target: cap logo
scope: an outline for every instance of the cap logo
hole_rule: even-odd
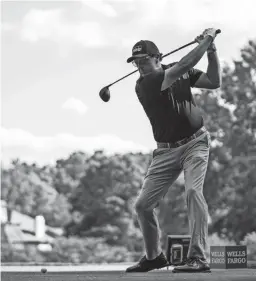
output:
[[[140,45],[137,46],[133,48],[133,53],[138,52],[140,52],[142,50],[142,46]]]

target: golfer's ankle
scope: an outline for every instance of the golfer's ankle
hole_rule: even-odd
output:
[[[161,251],[157,254],[146,255],[147,260],[153,260],[159,256],[159,255],[163,252]]]

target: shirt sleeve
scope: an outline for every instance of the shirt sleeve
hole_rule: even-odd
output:
[[[200,70],[193,68],[187,73],[189,73],[190,85],[191,87],[195,87],[194,86],[196,82],[199,78],[203,72]]]

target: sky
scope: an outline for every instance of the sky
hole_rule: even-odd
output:
[[[82,151],[90,153],[102,148],[107,154],[133,152],[149,152],[156,148],[150,124],[136,95],[134,89],[138,73],[132,75],[110,88],[111,100],[105,104],[99,97],[100,89],[136,69],[130,64],[125,61],[131,54],[132,46],[141,39],[147,39],[155,42],[163,54],[190,42],[207,27],[221,28],[222,32],[215,40],[221,64],[226,62],[231,64],[233,60],[239,58],[240,50],[251,39],[255,39],[256,16],[255,18],[256,0],[156,0],[110,0],[76,1],[1,1],[1,134],[2,162],[7,164],[15,158],[31,163],[36,163],[40,165],[53,164],[56,159],[66,158],[75,151]],[[163,64],[179,60],[196,46],[193,45],[164,59]],[[206,54],[195,67],[204,71],[208,68]]]

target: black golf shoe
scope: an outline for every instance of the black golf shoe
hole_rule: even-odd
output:
[[[174,268],[172,272],[175,273],[190,273],[195,272],[193,273],[200,272],[205,272],[209,273],[211,272],[210,267],[206,260],[198,257],[193,257],[189,258],[185,264],[186,265],[177,266]]]
[[[127,272],[147,272],[155,269],[159,269],[165,267],[167,267],[169,264],[164,254],[162,252],[159,256],[152,260],[149,260],[145,257],[147,256],[142,257],[140,261],[138,263],[133,266],[127,268],[126,271]]]

